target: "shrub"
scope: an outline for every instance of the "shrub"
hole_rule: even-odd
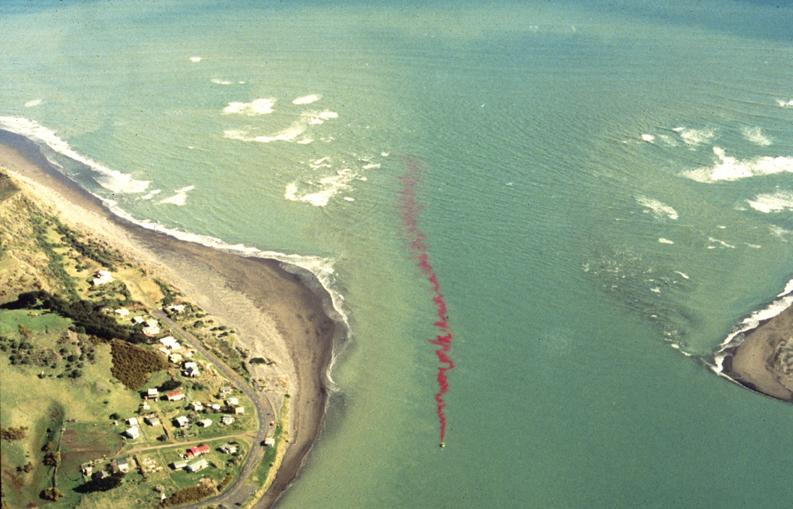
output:
[[[20,440],[26,438],[26,432],[28,428],[25,426],[18,427],[9,427],[0,429],[0,439],[9,441]]]
[[[215,490],[212,486],[204,485],[198,485],[179,490],[175,492],[161,503],[165,506],[179,505],[200,500],[214,494]]]
[[[128,388],[136,390],[143,386],[147,381],[150,373],[165,369],[168,365],[167,360],[160,353],[125,342],[116,340],[111,343],[112,368],[111,373]]]

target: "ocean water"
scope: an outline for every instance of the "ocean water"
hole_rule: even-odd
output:
[[[703,365],[736,323],[781,292],[793,271],[793,7],[762,1],[711,1],[674,7],[651,2],[396,3],[242,2],[220,6],[213,2],[5,2],[0,4],[2,90],[0,97],[0,127],[36,137],[75,180],[138,219],[252,248],[320,257],[334,263],[328,281],[343,298],[354,334],[334,367],[335,393],[327,426],[303,474],[279,505],[286,508],[325,507],[783,507],[792,499],[793,408],[721,380]],[[451,353],[458,367],[449,373],[447,448],[440,450],[434,404],[436,366],[431,291],[407,248],[398,203],[406,155],[421,162],[419,227],[426,233],[431,261],[443,287],[455,339]],[[94,171],[73,165],[59,154],[83,159]]]

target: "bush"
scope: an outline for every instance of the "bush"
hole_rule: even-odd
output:
[[[123,475],[119,474],[115,474],[108,477],[93,479],[75,488],[74,491],[78,493],[86,493],[108,491],[120,485],[122,481]]]
[[[168,364],[164,356],[157,352],[139,347],[132,344],[116,340],[111,343],[112,366],[111,373],[128,388],[136,390],[143,386],[148,380],[149,374],[166,368]]]
[[[212,487],[207,485],[199,485],[182,489],[175,492],[161,503],[165,506],[179,505],[200,500],[214,494],[216,490]]]
[[[18,427],[9,427],[0,429],[0,439],[9,441],[20,440],[26,438],[26,432],[28,428],[25,426]]]

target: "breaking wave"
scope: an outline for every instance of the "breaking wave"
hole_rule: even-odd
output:
[[[770,193],[760,194],[747,201],[751,208],[758,211],[766,214],[787,211],[793,211],[793,192],[789,191],[779,191],[775,193]]]
[[[659,219],[667,218],[673,220],[677,220],[679,216],[676,210],[672,207],[658,200],[641,195],[636,197],[636,202],[647,210],[644,211],[650,213],[654,216]]]
[[[682,175],[692,180],[703,183],[712,183],[722,181],[734,181],[752,177],[784,173],[793,173],[793,157],[780,156],[774,157],[766,156],[743,160],[727,155],[723,148],[717,146],[712,149],[716,159],[714,165],[698,168],[683,172]]]
[[[743,137],[748,141],[756,145],[761,146],[768,146],[772,145],[772,140],[763,132],[762,128],[758,127],[745,127],[741,129]]]
[[[274,110],[274,106],[276,102],[276,98],[259,98],[247,103],[234,101],[229,103],[223,110],[223,114],[238,114],[250,116],[264,115],[271,114]]]
[[[715,130],[710,128],[702,129],[695,129],[682,126],[671,129],[677,133],[683,142],[690,146],[698,146],[709,142],[715,138],[716,134]]]
[[[322,94],[310,94],[295,98],[292,102],[292,104],[297,105],[306,105],[314,103],[322,99]]]

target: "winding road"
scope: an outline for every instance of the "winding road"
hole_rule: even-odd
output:
[[[224,363],[204,346],[199,339],[183,328],[162,311],[158,310],[152,313],[171,329],[171,333],[198,351],[215,366],[219,373],[225,377],[241,392],[253,402],[258,422],[258,427],[250,449],[238,476],[232,484],[220,494],[200,501],[194,504],[179,506],[184,509],[196,509],[203,508],[210,504],[219,504],[230,505],[243,504],[254,495],[258,487],[246,482],[253,471],[263,459],[264,449],[260,444],[264,441],[270,426],[270,422],[274,421],[276,415],[275,410],[270,402],[263,393],[258,393],[247,382],[244,378]]]

